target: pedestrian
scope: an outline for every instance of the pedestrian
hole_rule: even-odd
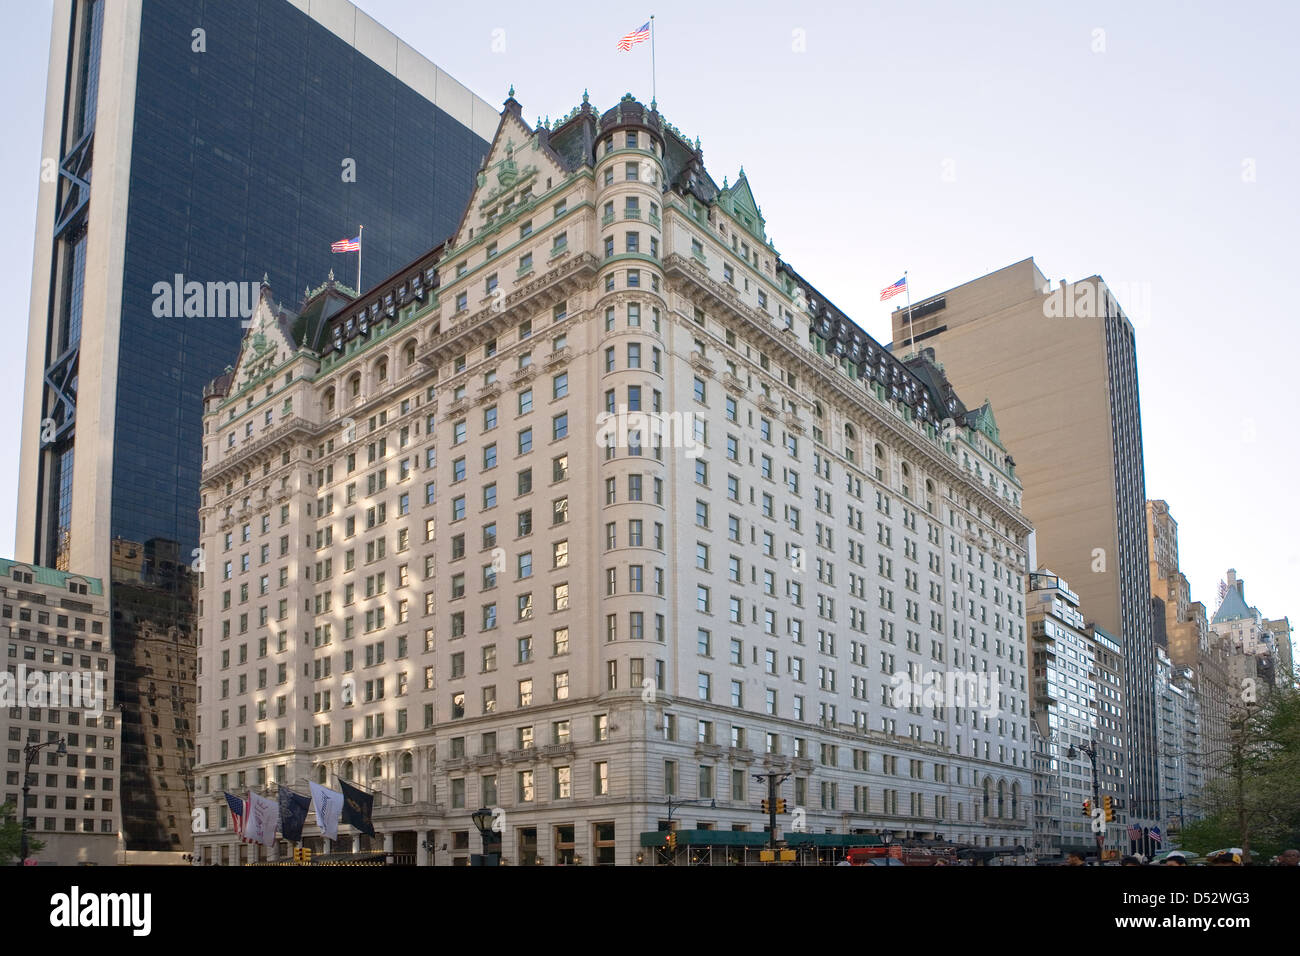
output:
[[[1126,855],[1122,857],[1120,864],[1122,866],[1139,866],[1143,865],[1141,861],[1136,856],[1130,855]]]
[[[1300,849],[1292,849],[1284,850],[1279,856],[1278,865],[1285,866],[1300,866]]]
[[[1067,853],[1066,864],[1068,866],[1082,866],[1086,865],[1083,855],[1077,851],[1070,851]]]
[[[1187,866],[1187,860],[1185,854],[1176,851],[1169,854],[1164,861],[1164,865],[1181,866]]]

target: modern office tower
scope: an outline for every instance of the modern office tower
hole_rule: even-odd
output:
[[[1042,773],[1034,788],[1043,794],[1044,812],[1036,818],[1036,841],[1041,858],[1059,858],[1070,851],[1097,854],[1096,832],[1084,806],[1097,807],[1096,796],[1111,796],[1115,818],[1107,824],[1102,848],[1117,851],[1125,846],[1121,791],[1114,786],[1122,776],[1122,732],[1117,725],[1120,715],[1108,710],[1103,721],[1102,703],[1117,704],[1098,660],[1097,640],[1087,626],[1078,598],[1066,581],[1045,567],[1031,574],[1026,610],[1032,660],[1031,716],[1041,741]],[[1092,761],[1084,747],[1097,748],[1095,793]]]
[[[1187,822],[1197,819],[1203,790],[1202,749],[1200,738],[1200,723],[1194,673],[1191,668],[1183,668],[1172,662],[1164,647],[1157,646],[1157,692],[1159,703],[1161,743],[1160,754],[1162,800],[1166,813],[1165,833],[1177,834]]]
[[[1164,648],[1169,659],[1168,671],[1174,676],[1189,671],[1193,676],[1198,751],[1193,782],[1204,784],[1225,752],[1230,691],[1224,664],[1225,653],[1212,638],[1203,603],[1191,601],[1189,582],[1179,570],[1177,525],[1166,501],[1147,501],[1148,548],[1152,598],[1152,625],[1155,644]],[[1164,804],[1167,821],[1179,816],[1192,820],[1199,818],[1202,793],[1184,791],[1180,807]],[[1162,754],[1162,767],[1166,766],[1173,757]],[[1169,682],[1162,676],[1160,686]]]
[[[116,617],[115,541],[153,543],[187,567],[196,560],[202,389],[235,354],[264,271],[282,288],[301,289],[334,267],[355,285],[357,255],[331,255],[331,242],[363,232],[364,283],[388,274],[455,227],[497,113],[346,0],[117,0],[55,0],[43,149],[51,173],[39,196],[30,313],[16,551],[20,559],[103,579]],[[143,795],[157,767],[133,741],[155,733],[124,709],[123,785],[146,805],[122,815],[128,850],[183,850],[190,835],[186,826],[158,836],[153,804],[163,807],[164,794]],[[130,616],[153,633],[174,633],[193,650],[192,594],[174,589],[189,582],[177,573],[146,571],[151,599],[135,601]],[[162,746],[176,748],[164,763],[190,759],[167,733]],[[117,682],[120,694],[147,697],[147,689]],[[184,788],[171,776],[170,792]]]
[[[775,253],[746,177],[718,187],[695,144],[630,96],[600,113],[585,98],[558,124],[530,126],[511,96],[463,219],[446,241],[356,300],[329,282],[287,307],[266,287],[234,367],[209,387],[204,416],[198,798],[207,820],[195,848],[204,861],[230,863],[251,856],[230,830],[222,790],[350,781],[376,792],[376,845],[423,864],[466,863],[480,848],[471,813],[499,809],[500,853],[511,863],[652,863],[665,859],[663,830],[677,830],[679,861],[755,861],[766,840],[766,773],[780,774],[778,832],[834,854],[862,834],[957,840],[984,857],[1022,855],[1032,833],[1024,623],[1027,523],[1019,512],[1020,485],[987,404],[968,411],[933,363],[902,363],[862,332]],[[344,826],[342,849],[373,844]],[[306,843],[324,849],[311,820]]]
[[[22,790],[25,774],[29,789],[23,814],[31,840],[44,845],[28,854],[40,864],[75,865],[112,865],[121,861],[119,794],[120,731],[114,706],[114,652],[109,640],[108,609],[103,583],[99,579],[0,558],[0,613],[6,648],[5,671],[0,672],[0,725],[5,743],[3,804],[15,810],[23,805]]]
[[[959,393],[987,397],[996,409],[1004,442],[1024,465],[1018,472],[1025,490],[1024,511],[1036,529],[1038,560],[1071,582],[1090,618],[1121,641],[1125,653],[1128,770],[1124,786],[1133,821],[1142,827],[1159,823],[1155,680],[1145,516],[1145,489],[1134,330],[1112,291],[1098,275],[1054,290],[1031,258],[913,304],[893,313],[893,349],[901,354],[932,346]]]

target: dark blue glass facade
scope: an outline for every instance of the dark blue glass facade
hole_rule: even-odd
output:
[[[182,557],[197,545],[202,388],[236,358],[243,331],[239,318],[156,318],[153,287],[181,273],[188,282],[258,281],[267,273],[277,297],[293,308],[306,287],[319,286],[331,269],[349,286],[356,283],[356,254],[331,254],[330,242],[355,235],[358,223],[364,223],[364,284],[384,278],[452,233],[460,217],[489,144],[284,0],[145,0],[141,27],[122,306],[111,521],[113,535],[140,542],[158,538],[179,542]],[[194,29],[203,28],[206,52],[192,51]],[[355,182],[344,181],[344,159],[355,161]]]

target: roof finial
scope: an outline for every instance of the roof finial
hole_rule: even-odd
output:
[[[589,102],[589,97],[588,90],[584,87],[583,100],[583,104],[588,106]]]
[[[515,95],[515,89],[512,83],[508,91],[508,97],[513,98]]]
[[[328,274],[328,281],[333,282],[335,281],[335,275],[333,269],[331,268]]]
[[[265,271],[261,284],[263,286],[269,286],[269,276]]]

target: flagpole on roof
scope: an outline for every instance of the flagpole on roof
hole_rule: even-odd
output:
[[[914,350],[914,335],[912,325],[912,309],[910,301],[910,285],[907,281],[908,272],[905,269],[904,278],[904,285],[907,296],[907,319],[909,338],[909,351]],[[909,356],[905,355],[904,360]]]
[[[359,224],[358,239],[358,270],[357,287],[356,291],[358,296],[362,294],[361,281],[362,247],[362,241],[364,226]]]
[[[654,19],[654,15],[650,15],[650,37],[652,48],[652,103],[656,101],[655,61]]]

